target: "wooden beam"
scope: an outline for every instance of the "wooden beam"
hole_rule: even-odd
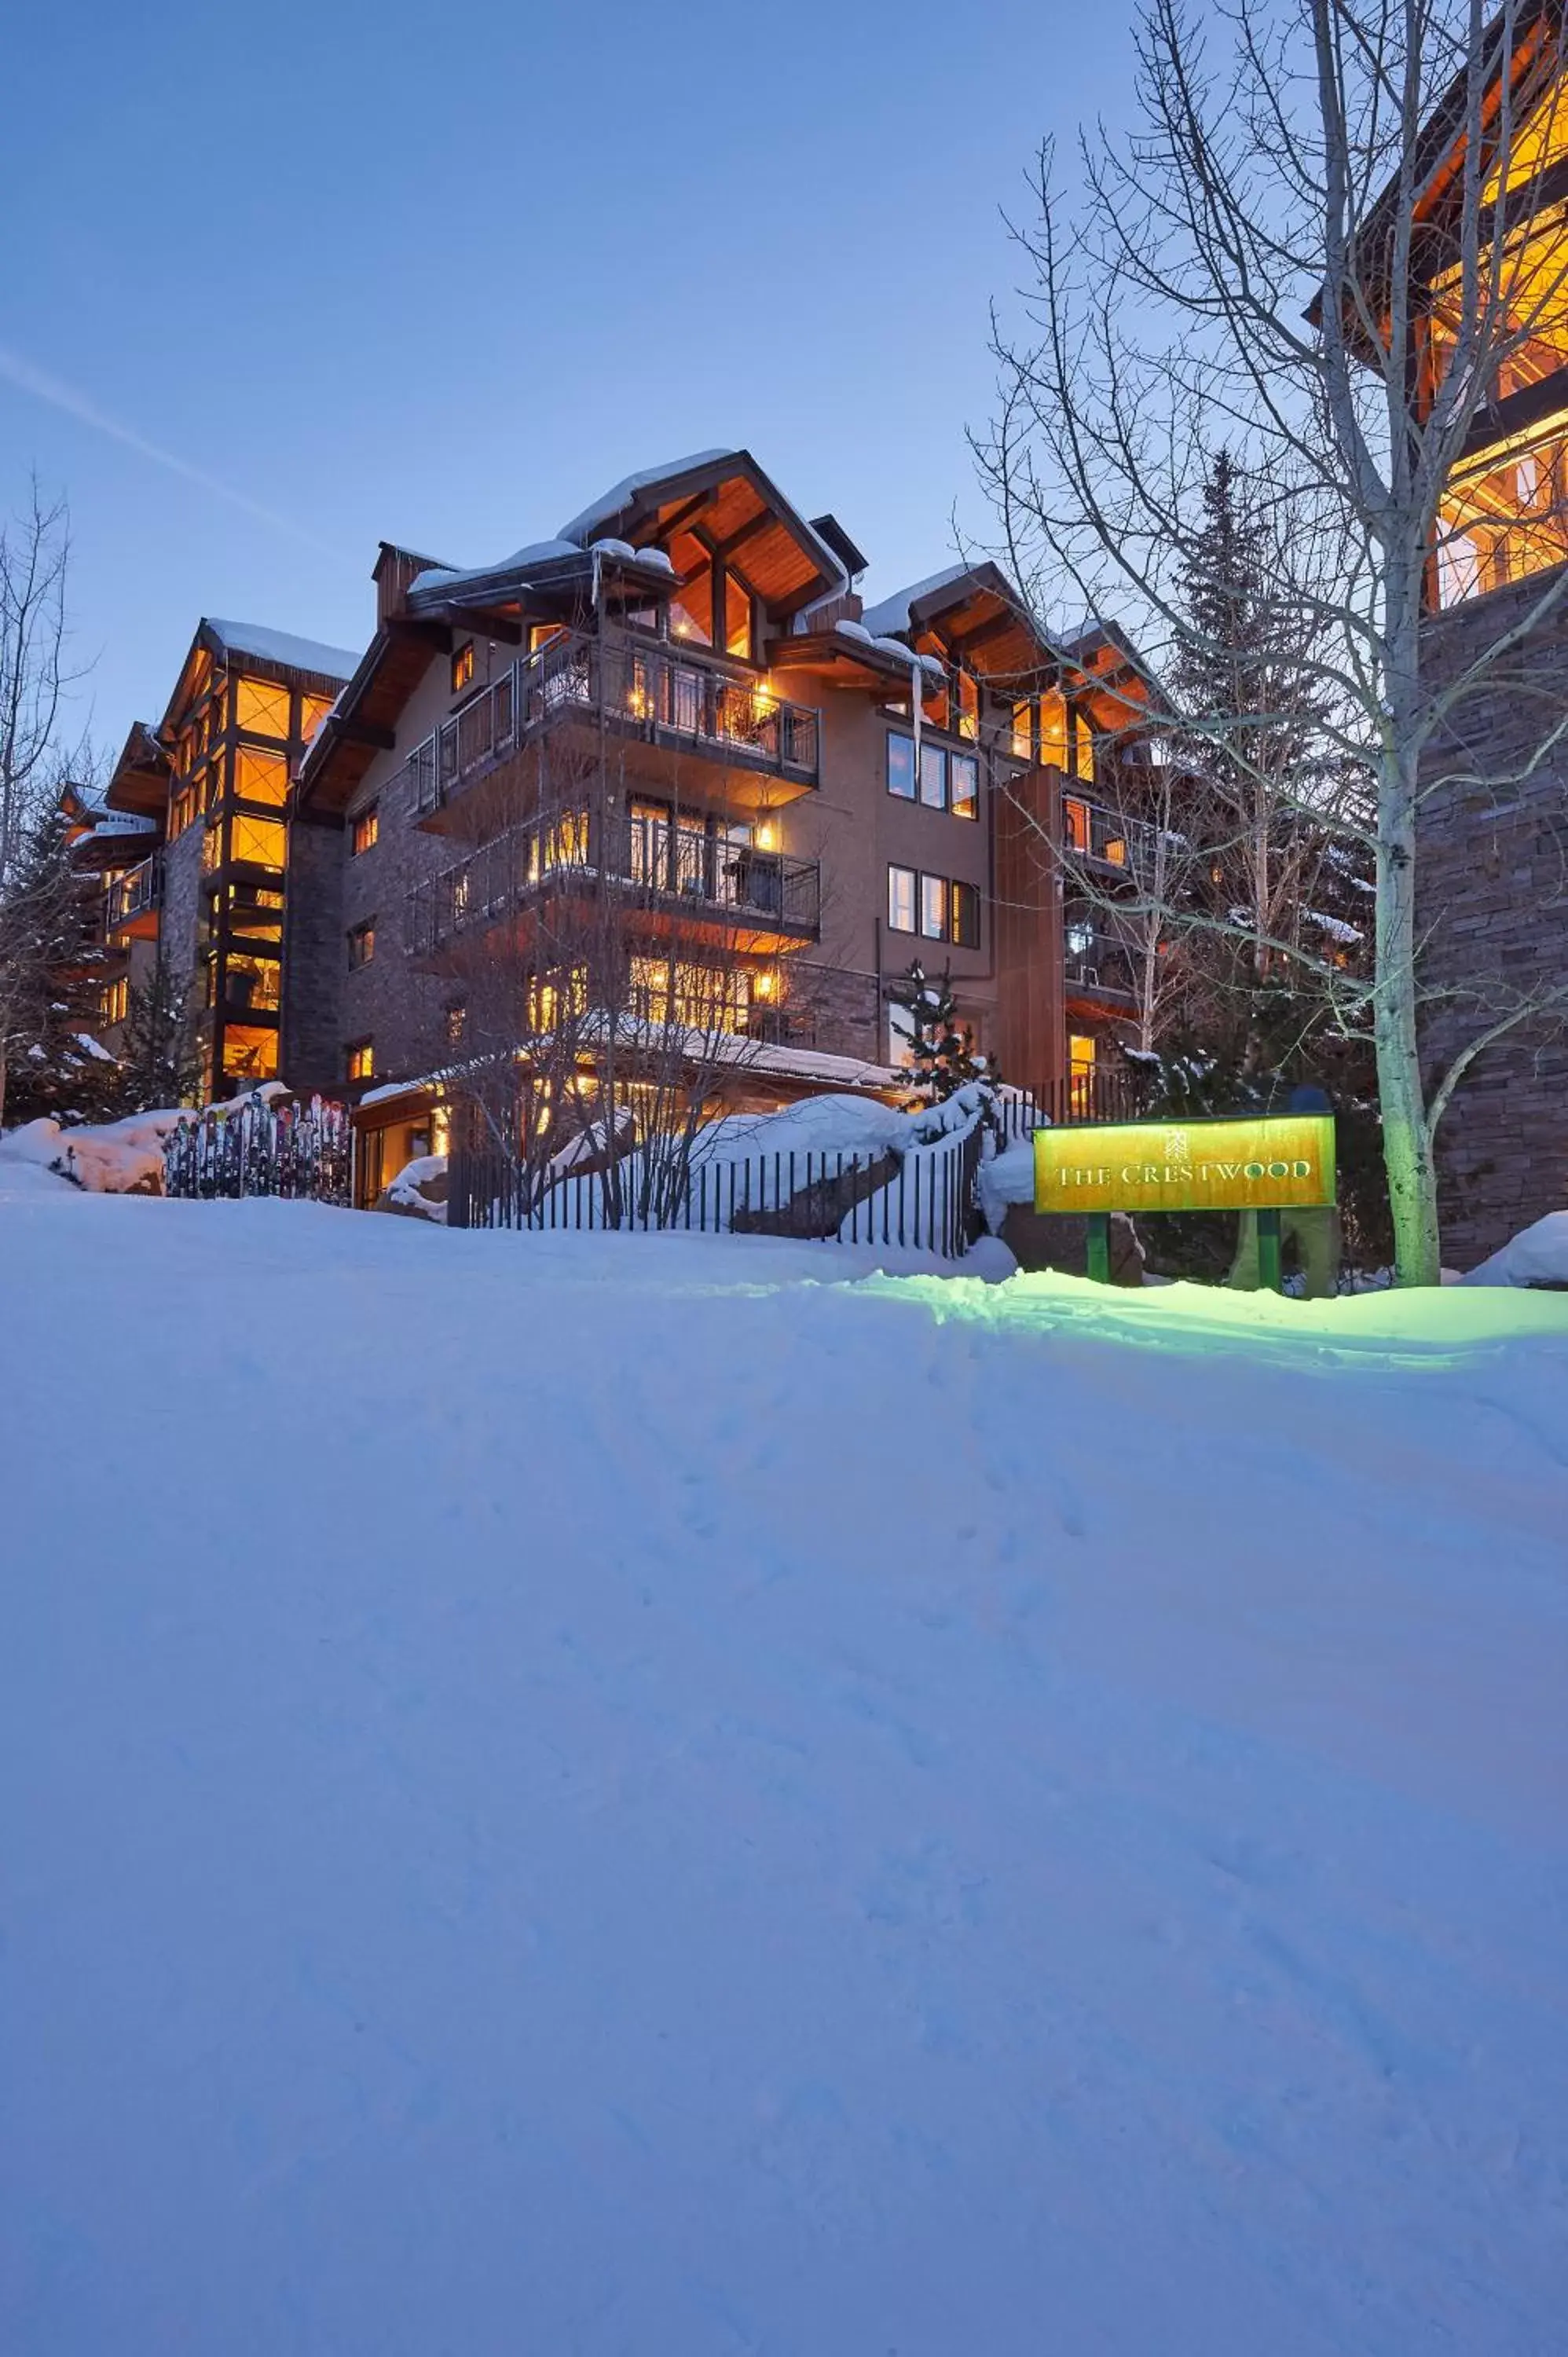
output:
[[[714,555],[720,561],[726,561],[747,542],[779,521],[765,504],[757,516],[733,533],[724,541],[714,544]]]
[[[444,618],[449,619],[455,631],[467,630],[497,643],[521,644],[524,626],[519,621],[492,609],[456,606],[442,608]]]
[[[1018,615],[1009,609],[972,630],[960,633],[951,641],[955,651],[961,657],[973,648],[982,646],[1015,629],[1029,632],[1029,625]]]
[[[436,651],[451,651],[453,632],[446,620],[405,615],[391,617],[385,625],[389,637],[405,643],[424,645]]]
[[[396,737],[394,730],[368,721],[352,717],[335,718],[333,725],[334,732],[342,741],[375,750],[395,750]]]
[[[717,495],[715,488],[711,488],[691,497],[668,518],[661,521],[656,519],[653,527],[655,540],[633,544],[639,547],[653,545],[659,537],[671,536],[686,526],[694,517],[714,503]]]

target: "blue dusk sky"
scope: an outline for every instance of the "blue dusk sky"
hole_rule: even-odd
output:
[[[382,536],[467,565],[546,534],[630,468],[716,445],[745,444],[809,514],[832,508],[870,556],[872,595],[951,561],[955,518],[985,532],[963,434],[991,410],[988,308],[1018,277],[1000,211],[1026,208],[1025,171],[1040,139],[1115,106],[1130,64],[1125,15],[1014,0],[756,8],[678,5],[435,9],[388,0],[237,10],[22,4],[7,40],[6,194],[0,201],[0,505],[16,506],[31,467],[72,509],[75,655],[92,665],[79,714],[107,749],[135,716],[158,717],[199,614],[258,621],[358,649],[371,629],[371,564]]]

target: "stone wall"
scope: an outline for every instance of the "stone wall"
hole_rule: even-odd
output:
[[[1553,730],[1568,728],[1568,587],[1559,607],[1458,705],[1445,741],[1432,748],[1423,768],[1423,799],[1418,842],[1417,931],[1422,941],[1423,1052],[1431,1088],[1458,1051],[1521,996],[1543,983],[1568,985],[1568,740],[1540,756]],[[1556,1019],[1521,1023],[1481,1052],[1460,1084],[1436,1135],[1444,1255],[1448,1265],[1468,1269],[1545,1212],[1568,1207],[1568,1036]],[[1478,659],[1542,593],[1539,578],[1467,602],[1430,622],[1424,652],[1429,675],[1452,678]]]
[[[282,1004],[279,1075],[298,1092],[340,1092],[345,1075],[340,1046],[341,1002],[346,960],[342,911],[342,879],[346,838],[341,826],[296,821],[290,827],[285,919],[283,1000]]]

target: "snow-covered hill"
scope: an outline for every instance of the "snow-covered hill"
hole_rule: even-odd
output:
[[[836,1247],[654,1237],[462,1235],[297,1205],[138,1202],[60,1190],[0,1200],[0,2348],[22,2357],[1547,2357],[1565,2313],[1568,1312],[1562,1297],[1474,1289],[1320,1305],[1097,1292],[1067,1279],[877,1278]]]

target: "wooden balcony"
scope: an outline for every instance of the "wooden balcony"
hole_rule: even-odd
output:
[[[606,636],[565,631],[514,664],[414,748],[401,773],[421,824],[446,832],[453,804],[548,734],[573,732],[591,759],[596,738],[607,734],[639,757],[626,765],[644,778],[673,784],[683,759],[693,754],[724,771],[724,798],[741,807],[776,806],[816,787],[820,775],[819,714],[766,692],[757,674],[708,652],[634,632]]]
[[[120,874],[104,888],[102,920],[105,940],[120,937],[150,938],[156,935],[164,886],[164,868],[162,852],[154,854],[135,866]]]
[[[763,851],[700,825],[615,815],[604,822],[602,841],[592,841],[586,814],[576,812],[512,830],[412,890],[405,903],[404,947],[416,961],[436,961],[458,937],[509,927],[522,944],[544,902],[589,904],[606,892],[613,896],[628,930],[751,953],[783,952],[818,937],[822,920],[819,863]]]

